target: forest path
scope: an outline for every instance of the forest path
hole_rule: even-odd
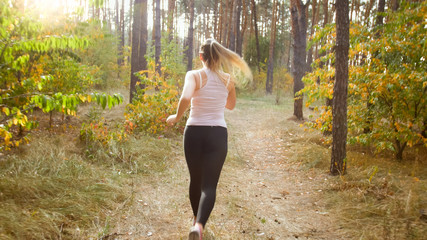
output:
[[[323,191],[330,177],[327,172],[319,173],[301,165],[299,160],[305,158],[323,158],[328,156],[318,156],[318,150],[314,155],[309,146],[314,146],[312,139],[313,133],[305,133],[297,122],[285,119],[292,115],[292,99],[285,99],[287,103],[280,105],[272,105],[273,99],[239,99],[235,110],[225,112],[229,131],[229,150],[218,187],[217,201],[204,233],[204,239],[342,239],[333,223],[333,216],[324,210]],[[188,196],[188,173],[182,151],[178,145],[176,151],[176,159],[168,159],[168,169],[161,173],[140,178],[134,180],[134,204],[113,218],[115,227],[109,231],[114,233],[109,239],[186,239],[191,222],[191,211]]]

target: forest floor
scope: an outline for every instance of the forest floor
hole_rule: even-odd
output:
[[[313,171],[302,165],[301,159],[312,158],[328,159],[328,150],[318,145],[313,139],[321,136],[304,131],[300,123],[288,118],[292,113],[293,102],[288,102],[277,105],[269,103],[264,99],[239,99],[235,110],[226,112],[229,132],[229,150],[218,187],[216,204],[205,230],[203,239],[346,239],[334,222],[334,216],[325,210],[324,191],[333,177],[327,174],[327,169]],[[110,219],[114,226],[110,231],[109,239],[186,239],[192,220],[192,215],[188,195],[189,176],[182,150],[179,142],[173,158],[164,160],[171,162],[165,172],[135,179],[133,203]],[[317,150],[315,155],[311,148],[322,149],[320,157]]]
[[[305,129],[300,122],[293,120],[293,100],[291,96],[283,97],[281,104],[275,104],[274,96],[244,96],[239,98],[235,110],[226,112],[229,136],[229,152],[218,184],[216,205],[206,226],[204,236],[205,240],[248,239],[353,239],[422,240],[427,234],[427,148],[418,145],[406,151],[403,161],[395,161],[392,152],[377,153],[368,147],[349,145],[347,149],[347,175],[333,177],[328,173],[330,158],[330,139],[318,132]],[[79,139],[81,124],[91,119],[104,119],[106,127],[123,123],[124,104],[104,112],[96,107],[88,106],[80,110],[80,118],[73,118],[62,123],[60,119],[56,119],[52,129],[47,127],[47,119],[41,121],[39,130],[33,132],[31,143],[0,156],[0,239],[81,239],[118,240],[139,239],[186,240],[192,221],[192,213],[188,196],[189,177],[182,146],[182,135],[152,136],[141,134],[130,135],[125,142],[112,142],[107,145]],[[305,117],[313,113],[306,109]]]

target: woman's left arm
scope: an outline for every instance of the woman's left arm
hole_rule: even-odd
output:
[[[194,75],[192,72],[187,72],[185,79],[182,95],[181,96],[178,105],[177,113],[173,115],[171,115],[167,118],[166,122],[171,125],[178,122],[182,117],[184,113],[190,104],[191,100],[192,97],[196,88],[196,83]]]
[[[227,99],[226,105],[225,107],[230,110],[233,110],[236,104],[236,94],[234,82],[232,82],[230,81],[228,88],[229,91]]]

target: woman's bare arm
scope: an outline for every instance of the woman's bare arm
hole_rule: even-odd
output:
[[[227,99],[226,105],[225,107],[230,110],[233,110],[236,104],[236,95],[235,86],[233,82],[230,82],[228,87],[229,89],[229,93]]]
[[[184,113],[187,109],[190,104],[191,100],[192,97],[196,88],[196,81],[193,72],[187,72],[185,79],[182,95],[181,96],[178,105],[177,113],[168,117],[167,122],[169,124],[173,124],[179,121],[182,117]]]

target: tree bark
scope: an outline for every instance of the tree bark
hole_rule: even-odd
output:
[[[235,32],[235,28],[240,26],[237,26],[236,23],[236,4],[234,4],[236,0],[231,0],[230,18],[229,33],[228,42],[228,46],[230,50],[235,51],[235,43],[236,39]]]
[[[214,17],[213,30],[213,38],[216,39],[218,38],[218,32],[217,34],[218,24],[218,0],[215,0],[214,5],[214,14],[213,19]]]
[[[370,25],[370,13],[373,6],[374,6],[375,0],[370,0],[367,4],[364,16],[365,20],[365,26],[369,27]]]
[[[129,30],[128,35],[128,46],[131,46],[132,40],[132,28],[133,12],[133,0],[129,0],[129,23],[128,32]]]
[[[124,0],[122,0],[122,4],[120,14],[120,34],[121,32],[120,39],[120,46],[119,51],[120,65],[123,65],[124,61],[123,53],[125,42],[125,29],[124,12]]]
[[[175,0],[168,0],[168,7],[167,24],[167,30],[169,41],[172,41],[173,37],[173,20],[174,16]]]
[[[317,25],[317,20],[316,16],[317,8],[317,0],[313,0],[312,5],[312,15],[310,31],[310,38],[313,37],[314,33],[314,26]],[[311,66],[313,59],[313,46],[311,46],[308,52],[307,57],[307,63],[308,71],[311,71]]]
[[[341,0],[336,2],[336,50],[335,54],[336,58],[335,68],[336,70],[333,96],[332,113],[333,117],[332,134],[332,149],[330,171],[331,175],[345,174],[346,168],[346,151],[347,129],[347,103],[348,81],[348,64],[349,42],[349,9],[348,0]]]
[[[147,0],[135,0],[134,5],[133,23],[132,36],[132,43],[131,66],[131,71],[130,94],[130,101],[131,103],[136,93],[137,85],[140,89],[146,87],[137,84],[141,81],[135,74],[142,70],[147,69],[147,63],[145,59],[147,39],[148,32],[147,29]]]
[[[258,35],[257,19],[256,12],[256,7],[255,0],[251,0],[252,5],[252,9],[253,21],[255,33],[256,42],[257,54],[257,62],[258,72],[260,72],[261,71],[260,66],[261,59],[260,54],[260,49]]]
[[[291,0],[291,4],[290,6],[292,27],[293,45],[292,73],[294,78],[294,88],[293,88],[295,100],[294,101],[294,116],[299,120],[303,120],[303,96],[297,94],[299,91],[304,88],[304,83],[303,85],[302,79],[305,74],[307,69],[306,56],[307,27],[306,24],[306,9],[310,1],[305,4],[303,4],[301,0]]]
[[[272,24],[271,34],[270,36],[269,53],[268,66],[267,71],[266,88],[266,92],[267,94],[271,94],[273,90],[273,85],[274,59],[274,49],[276,33],[276,21],[277,9],[276,0],[273,0]]]
[[[219,18],[218,30],[216,40],[221,43],[222,41],[224,20],[223,7],[223,0],[220,0],[220,4],[218,16]]]
[[[240,55],[238,56],[242,56],[242,38],[240,28],[240,24],[242,5],[242,0],[237,0],[236,5],[237,5],[236,10],[236,23],[235,27],[236,45],[236,53]],[[246,25],[242,26],[245,27],[245,26]]]
[[[227,43],[229,32],[230,19],[228,15],[228,11],[230,7],[229,8],[230,4],[228,3],[232,0],[224,0],[226,1],[225,10],[223,7],[223,17],[222,15],[223,21],[223,30],[221,42],[222,45],[227,47],[228,45],[228,41]]]
[[[156,0],[156,4],[155,9],[156,9],[155,26],[155,67],[156,71],[160,76],[161,74],[161,64],[160,60],[161,48],[161,23],[160,4],[160,0]]]
[[[115,3],[115,14],[116,12],[115,19],[115,26],[117,41],[117,65],[120,66],[122,65],[121,56],[122,50],[124,49],[121,49],[121,32],[120,15],[120,11],[119,0],[116,0]],[[119,71],[118,74],[119,76]]]
[[[193,40],[194,30],[193,26],[194,18],[194,0],[190,0],[189,3],[189,8],[190,14],[189,25],[187,41],[187,48],[186,52],[187,60],[187,71],[188,71],[192,70],[193,50]]]
[[[391,7],[392,11],[395,11],[393,12],[397,11],[400,5],[400,1],[398,0],[391,0]]]

